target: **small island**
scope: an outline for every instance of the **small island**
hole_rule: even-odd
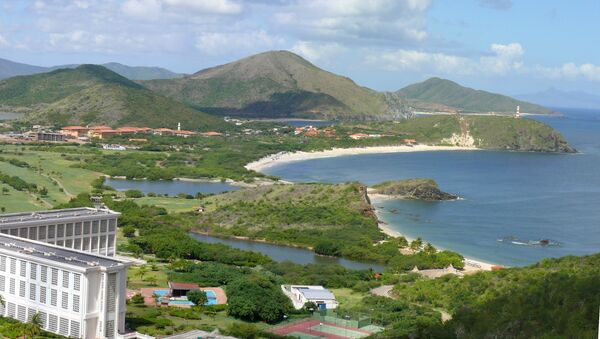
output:
[[[375,185],[371,187],[373,193],[378,194],[385,195],[396,198],[405,199],[429,201],[437,201],[454,200],[458,199],[458,196],[441,191],[435,180],[427,178],[412,178],[414,179],[409,179],[394,181],[388,181]]]

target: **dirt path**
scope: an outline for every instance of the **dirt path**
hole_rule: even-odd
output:
[[[391,294],[392,288],[393,290],[394,285],[382,285],[382,286],[371,289],[371,294],[384,297],[393,298],[393,296]]]

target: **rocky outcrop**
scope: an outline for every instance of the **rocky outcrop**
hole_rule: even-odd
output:
[[[415,179],[410,179],[384,182],[373,186],[374,193],[391,196],[398,198],[431,201],[435,201],[454,200],[458,198],[457,196],[440,190],[438,184],[433,179],[417,178]]]

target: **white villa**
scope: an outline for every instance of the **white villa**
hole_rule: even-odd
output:
[[[322,286],[300,285],[282,285],[281,287],[284,293],[292,302],[295,309],[300,309],[308,302],[312,302],[316,304],[318,309],[335,309],[339,305],[332,292]]]

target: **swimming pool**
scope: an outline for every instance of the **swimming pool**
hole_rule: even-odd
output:
[[[189,305],[194,306],[194,303],[190,301],[186,300],[170,300],[168,304],[169,306],[174,305]]]
[[[154,289],[153,294],[159,297],[161,297],[165,296],[169,294],[169,291],[167,290],[155,290]]]
[[[207,297],[207,302],[203,305],[216,305],[217,303],[216,293],[214,291],[210,290],[206,290],[204,291]]]

